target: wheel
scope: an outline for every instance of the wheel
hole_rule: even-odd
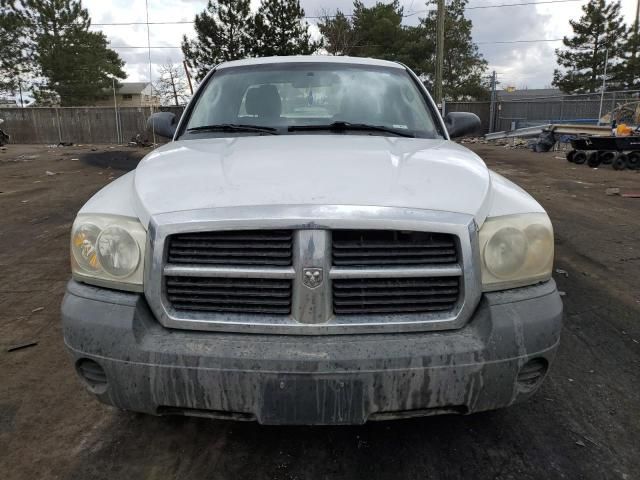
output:
[[[601,163],[607,165],[612,163],[617,156],[617,152],[613,151],[602,151],[604,152],[600,152],[600,157]]]
[[[599,166],[601,162],[600,157],[600,152],[596,151],[592,151],[588,156],[587,163],[589,167],[594,168],[598,167]]]
[[[640,151],[634,151],[629,154],[628,153],[627,165],[629,169],[634,170],[639,170],[640,168]]]
[[[624,153],[620,153],[613,162],[612,165],[613,169],[618,170],[623,170],[628,167],[627,166],[628,157]]]
[[[574,155],[575,155],[577,151],[575,150],[571,150],[566,154],[566,158],[569,162],[573,162],[574,160]]]
[[[583,164],[587,160],[587,156],[586,152],[582,151],[578,151],[574,154],[573,158],[573,162],[577,164]]]

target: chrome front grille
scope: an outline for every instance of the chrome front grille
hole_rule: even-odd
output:
[[[458,328],[463,326],[477,304],[481,295],[477,248],[477,230],[473,217],[466,215],[399,208],[346,206],[272,206],[178,212],[156,216],[149,225],[148,266],[145,270],[145,295],[156,317],[165,327],[217,331],[306,335],[420,331]]]
[[[185,233],[169,236],[168,257],[168,263],[179,264],[235,266],[290,266],[292,261],[292,230],[257,230],[255,231],[228,231]]]
[[[346,314],[374,314],[379,313],[392,314],[452,311],[459,299],[460,291],[458,277],[414,277],[410,278],[369,278],[342,280],[333,280],[333,307],[335,315]]]
[[[337,230],[332,232],[332,254],[334,266],[366,267],[373,266],[425,266],[457,262],[457,252],[455,238],[452,234],[424,232],[411,232],[391,230]]]
[[[224,313],[229,312],[240,313],[287,315],[291,313],[292,280],[270,279],[245,279],[241,278],[165,276],[166,296],[172,307],[178,311],[194,311],[218,313]]]

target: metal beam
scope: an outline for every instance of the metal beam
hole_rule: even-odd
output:
[[[606,135],[610,134],[610,128],[605,126],[587,125],[557,124],[544,124],[542,125],[523,128],[510,131],[505,131],[486,134],[484,139],[491,140],[496,140],[505,138],[526,137],[534,137],[540,135],[544,130],[548,130],[558,134],[579,135],[577,134],[596,135]]]

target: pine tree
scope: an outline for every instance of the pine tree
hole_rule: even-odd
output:
[[[606,62],[607,70],[607,76],[613,80],[608,83],[608,89],[620,88],[619,79],[624,44],[626,39],[626,28],[621,18],[621,11],[620,2],[616,1],[608,4],[603,0],[591,0],[581,8],[584,13],[578,21],[570,20],[574,34],[572,38],[564,37],[563,42],[566,49],[556,49],[557,61],[561,69],[555,69],[554,74],[553,85],[558,87],[566,93],[591,93],[600,89]]]
[[[17,89],[20,76],[24,73],[27,67],[28,46],[26,42],[26,20],[21,11],[16,9],[15,0],[0,0],[0,92],[5,92],[12,93]]]
[[[445,23],[443,85],[443,92],[446,99],[455,100],[472,98],[477,99],[483,99],[489,95],[486,83],[483,79],[487,68],[487,63],[480,53],[472,38],[472,22],[465,17],[465,7],[469,0],[453,0],[445,6]],[[437,14],[435,10],[431,10],[426,18],[421,20],[421,24],[416,32],[425,40],[422,44],[417,40],[413,44],[413,51],[406,54],[414,59],[415,64],[415,70],[431,79],[435,77]],[[427,61],[419,62],[420,56]],[[406,48],[412,48],[409,43]]]
[[[620,72],[618,78],[621,87],[625,88],[634,89],[640,88],[640,26],[636,20],[633,25],[629,30],[628,35],[628,41],[624,44],[623,62],[619,68]]]
[[[254,20],[254,33],[256,42],[252,53],[257,56],[269,56],[278,55],[282,56],[293,55],[308,55],[313,53],[319,48],[320,43],[312,41],[307,25],[304,21],[304,12],[298,0],[263,0]]]
[[[415,27],[402,26],[404,11],[397,0],[390,3],[377,3],[371,7],[365,7],[361,1],[355,0],[353,10],[351,20],[340,12],[334,16],[325,16],[318,25],[325,39],[326,48],[330,53],[381,58],[402,62],[427,80],[433,77],[435,72],[436,36],[436,15],[433,11]],[[445,29],[444,93],[447,99],[475,98],[480,99],[488,96],[488,90],[483,79],[487,66],[471,36],[472,22],[463,16],[467,0],[453,0],[446,6]]]
[[[335,15],[324,15],[318,23],[318,27],[325,40],[324,46],[328,53],[332,55],[355,55],[354,51],[356,47],[357,39],[357,35],[349,18],[342,12],[338,10]]]
[[[390,60],[396,60],[399,52],[403,47],[406,37],[406,31],[402,24],[403,10],[398,0],[394,0],[388,4],[379,2],[371,7],[365,7],[361,0],[355,0],[353,5],[352,24],[358,40],[358,45],[354,47],[354,54],[358,56],[379,58]]]
[[[93,100],[105,97],[104,92],[112,87],[112,78],[127,78],[122,68],[124,64],[116,52],[108,48],[108,41],[103,33],[89,31],[91,21],[87,10],[83,8],[80,0],[22,0],[21,9],[25,16],[32,44],[32,75],[44,78],[35,85],[34,95],[39,103],[58,101],[64,106],[91,104]]]
[[[221,62],[243,58],[251,53],[254,48],[254,41],[252,37],[253,16],[250,11],[250,0],[209,0],[206,9],[195,17],[196,40],[190,40],[184,35],[182,43],[182,50],[189,66],[197,71],[196,77],[198,81],[202,80],[213,67]]]

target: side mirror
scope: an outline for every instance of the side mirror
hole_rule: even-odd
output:
[[[147,130],[152,130],[157,135],[168,138],[173,138],[177,128],[178,119],[175,114],[168,112],[159,112],[151,115],[147,121]]]
[[[444,119],[445,125],[451,138],[457,138],[469,134],[477,132],[481,126],[481,122],[478,116],[472,113],[464,112],[449,112]]]

